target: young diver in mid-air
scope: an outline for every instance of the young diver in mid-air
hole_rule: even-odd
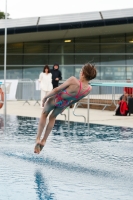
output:
[[[92,88],[88,83],[88,82],[96,77],[97,73],[96,69],[93,64],[87,63],[82,68],[80,72],[79,79],[79,80],[73,76],[68,79],[62,84],[59,87],[55,88],[45,96],[43,100],[43,104],[44,108],[41,115],[39,123],[38,130],[36,138],[36,144],[33,152],[39,154],[42,149],[43,148],[50,133],[55,123],[55,120],[57,116],[61,113],[69,106],[77,102],[81,99],[88,95]],[[43,138],[41,140],[41,137],[46,121],[48,115],[51,111],[53,111],[52,112],[49,117],[49,122],[47,125]]]

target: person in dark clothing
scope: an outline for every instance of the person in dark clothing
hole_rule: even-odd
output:
[[[53,69],[51,71],[52,75],[52,79],[53,89],[57,87],[58,87],[59,83],[59,80],[62,80],[62,75],[60,70],[59,69],[59,65],[58,64],[54,64]]]

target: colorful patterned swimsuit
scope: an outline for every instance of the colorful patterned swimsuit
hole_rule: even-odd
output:
[[[58,107],[63,108],[68,106],[72,100],[63,99],[62,96],[62,94],[67,94],[67,95],[76,99],[78,99],[86,93],[91,90],[91,86],[90,86],[82,93],[80,93],[81,89],[82,89],[82,85],[81,81],[79,81],[80,83],[80,87],[78,92],[76,96],[73,96],[69,94],[66,90],[66,89],[62,91],[55,95],[55,107]]]

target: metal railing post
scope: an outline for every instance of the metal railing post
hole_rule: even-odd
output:
[[[88,129],[88,134],[90,130],[89,121],[89,113],[90,101],[90,95],[88,93],[88,103],[87,116]]]
[[[70,107],[68,107],[68,133],[70,133]]]
[[[7,50],[7,0],[6,0],[5,5],[5,33],[4,48],[4,131],[6,134],[6,64]]]
[[[75,103],[73,109],[73,115],[77,117],[83,117],[84,119],[84,123],[86,123],[86,117],[82,115],[79,115],[75,114],[75,109],[78,107],[76,106],[80,103]]]

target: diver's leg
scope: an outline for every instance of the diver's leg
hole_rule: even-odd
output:
[[[46,95],[44,90],[41,90],[41,100],[40,107],[43,108],[42,106],[42,102],[45,95]]]
[[[51,110],[53,110],[55,106],[54,105],[54,100],[53,98],[49,98],[51,99],[47,99],[49,100],[45,103],[44,108],[41,115],[39,123],[38,128],[36,139],[36,143],[34,151],[35,153],[39,153],[40,152],[39,147],[39,146],[41,143],[41,136],[45,126],[47,117]]]
[[[49,135],[55,123],[55,120],[58,114],[63,113],[61,112],[65,109],[63,108],[58,108],[56,107],[51,114],[49,118],[49,122],[46,128],[44,136],[41,142],[42,145],[44,146]]]

